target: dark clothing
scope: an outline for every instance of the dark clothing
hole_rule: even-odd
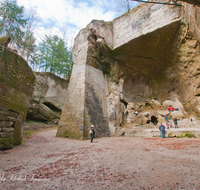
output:
[[[165,126],[164,125],[160,125],[159,128],[160,131],[165,131]]]
[[[109,137],[110,137],[110,136],[109,132],[106,132],[106,136]]]
[[[176,128],[178,128],[177,118],[174,118],[175,129]]]
[[[94,137],[95,139],[95,132],[94,128],[91,128],[91,129],[93,133],[91,135],[91,144],[93,140]]]
[[[177,125],[177,118],[174,118],[174,124]]]
[[[164,125],[160,125],[159,128],[159,129],[161,133],[161,137],[164,138],[165,138],[165,126]]]

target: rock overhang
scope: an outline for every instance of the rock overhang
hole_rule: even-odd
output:
[[[123,15],[118,18],[113,20],[113,49],[115,49],[141,36],[143,36],[147,34],[169,25],[173,23],[181,20],[181,8],[177,6],[168,6],[157,4],[142,4],[142,5],[135,8]]]
[[[73,54],[74,67],[72,73],[72,78],[68,90],[68,94],[61,118],[57,136],[64,136],[66,132],[68,137],[74,137],[81,134],[88,138],[87,132],[91,124],[99,127],[101,122],[104,127],[96,128],[97,132],[100,136],[111,126],[115,128],[116,124],[110,117],[114,115],[116,120],[116,113],[111,114],[105,109],[109,110],[108,105],[109,100],[110,86],[114,85],[119,85],[121,79],[121,87],[115,88],[121,90],[115,94],[120,96],[117,100],[124,100],[128,102],[136,100],[142,101],[152,94],[154,86],[159,87],[155,82],[162,83],[161,78],[164,80],[165,86],[169,85],[172,79],[166,80],[168,76],[164,78],[167,74],[166,71],[171,63],[170,59],[173,53],[174,40],[179,29],[181,19],[180,14],[180,8],[175,6],[171,7],[160,5],[149,5],[145,4],[125,14],[111,22],[107,22],[94,20],[83,29],[79,33],[75,39]],[[90,100],[92,97],[90,91],[91,84],[94,87],[92,92],[98,104],[92,104]],[[121,103],[117,102],[115,107],[122,116],[123,109],[120,108]],[[105,75],[110,75],[113,81],[109,84]],[[102,110],[101,118],[94,119],[98,114],[98,110]],[[80,104],[76,101],[73,101],[74,97],[78,97]],[[73,113],[66,110],[77,110]],[[121,119],[118,119],[120,126]]]
[[[125,44],[121,45],[120,47],[116,48],[111,52],[111,56],[115,59],[120,61],[124,63],[126,66],[131,68],[138,72],[143,74],[143,75],[148,78],[153,76],[152,75],[158,74],[165,70],[167,66],[169,66],[170,65],[165,62],[168,61],[162,58],[164,58],[164,54],[168,53],[172,50],[173,42],[173,41],[178,30],[180,25],[180,20],[177,20],[177,21],[151,32],[131,40]]]

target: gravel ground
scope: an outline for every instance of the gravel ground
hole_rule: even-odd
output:
[[[67,189],[73,190],[86,189],[94,190],[109,189],[120,189],[124,190],[131,189],[131,190],[138,189],[185,189],[189,190],[200,189],[200,138],[168,138],[164,139],[158,138],[115,137],[95,139],[93,144],[89,140],[81,141],[55,137],[56,129],[37,131],[30,139],[27,139],[25,143],[10,150],[0,152],[0,189],[15,189],[19,190],[24,189],[38,190],[49,189],[58,189],[62,190]]]

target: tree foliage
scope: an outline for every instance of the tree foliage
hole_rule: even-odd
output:
[[[24,31],[23,29],[26,25],[27,24],[27,20],[24,16],[24,7],[22,6],[18,6],[16,0],[2,0],[0,3],[0,35],[3,36],[10,36],[12,40],[17,46],[17,47],[21,47],[23,43],[22,38],[23,40],[24,35]]]
[[[39,66],[41,68],[46,72],[49,72],[54,74],[58,76],[64,77],[69,79],[69,78],[71,74],[73,62],[72,61],[72,52],[68,50],[69,49],[65,46],[65,42],[60,38],[56,35],[52,36],[48,36],[46,35],[44,40],[39,44],[38,51],[36,59]]]
[[[16,0],[0,0],[0,36],[10,36],[12,41],[10,42],[12,43],[11,48],[15,48],[22,57],[30,64],[33,69],[38,64],[39,68],[43,71],[49,72],[61,77],[69,78],[71,74],[72,68],[72,52],[68,50],[65,41],[67,38],[67,28],[66,24],[63,28],[63,39],[59,38],[57,35],[53,36],[48,36],[46,35],[44,40],[40,43],[38,48],[35,43],[36,40],[33,34],[35,29],[40,21],[40,19],[37,14],[35,10],[31,9],[26,11],[23,6],[18,6]]]

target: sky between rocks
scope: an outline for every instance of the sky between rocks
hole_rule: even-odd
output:
[[[36,10],[38,15],[42,20],[42,21],[35,32],[35,38],[39,41],[44,38],[45,34],[50,35],[56,35],[61,36],[62,34],[61,29],[63,25],[67,25],[68,45],[73,47],[73,41],[74,37],[78,34],[78,32],[88,24],[94,19],[107,21],[111,21],[122,14],[122,10],[120,10],[121,6],[117,0],[102,0],[98,1],[86,0],[17,0],[18,4],[28,9],[32,8]],[[138,3],[134,2],[130,2],[132,7],[138,5]]]

